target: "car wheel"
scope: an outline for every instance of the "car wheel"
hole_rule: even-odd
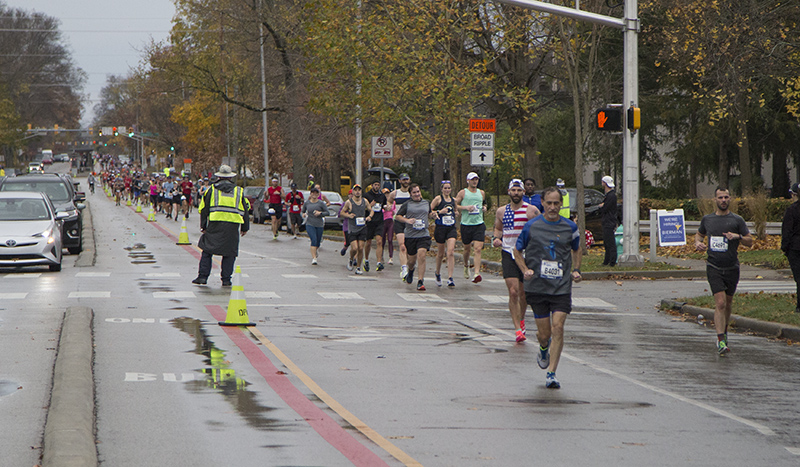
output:
[[[74,247],[69,247],[68,250],[70,254],[76,255],[82,252],[82,243],[81,245]]]
[[[52,272],[58,272],[62,270],[62,266],[61,263],[57,263],[59,264],[50,264],[49,266],[49,270]]]

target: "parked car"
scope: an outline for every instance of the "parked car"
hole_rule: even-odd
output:
[[[43,173],[43,165],[39,162],[34,161],[29,163],[28,168],[28,173]]]
[[[13,192],[30,191],[46,193],[58,212],[68,213],[62,224],[62,239],[64,246],[72,254],[79,254],[82,250],[82,211],[85,207],[85,195],[76,191],[69,177],[61,174],[30,174],[22,176],[7,178],[0,180],[0,192]]]
[[[45,165],[50,165],[54,162],[53,161],[52,157],[48,155],[44,155],[41,161],[42,164]]]
[[[264,190],[264,186],[245,186],[244,189],[244,195],[248,200],[250,204],[250,209],[249,214],[253,215],[253,208],[256,204],[257,200],[263,197]]]
[[[0,192],[0,267],[16,267],[36,265],[47,265],[51,271],[60,271],[62,260],[62,222],[70,215],[66,212],[57,212],[52,202],[46,194],[39,192]]]

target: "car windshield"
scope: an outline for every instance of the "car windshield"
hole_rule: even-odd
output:
[[[25,180],[23,181],[9,181],[5,183],[0,187],[0,191],[10,192],[31,191],[37,191],[47,194],[54,203],[60,203],[72,200],[70,194],[64,183],[57,181],[50,182]]]
[[[247,197],[254,197],[259,195],[259,194],[263,189],[262,187],[250,186],[244,188],[244,195]]]
[[[7,198],[5,199],[0,199],[0,221],[23,221],[46,220],[50,218],[48,210],[44,200],[40,199],[36,199],[24,198],[20,199],[16,198]]]

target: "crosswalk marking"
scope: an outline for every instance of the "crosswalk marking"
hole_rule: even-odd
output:
[[[36,278],[40,277],[43,273],[25,273],[19,274],[9,273],[4,276],[4,278],[9,279],[19,279],[32,278]]]
[[[576,297],[572,297],[572,305],[575,307],[605,308],[615,308],[617,306],[598,298],[584,297],[580,298]]]
[[[479,297],[486,301],[490,303],[494,303],[498,304],[502,303],[506,303],[508,302],[508,298],[507,296],[495,295],[479,295]]]
[[[357,299],[364,300],[358,293],[352,292],[318,292],[318,295],[325,299]]]
[[[148,273],[144,276],[146,277],[151,278],[166,278],[181,277],[180,273],[174,272],[170,272],[166,273]]]
[[[110,298],[112,292],[108,291],[86,291],[82,292],[70,292],[67,298]]]
[[[792,281],[778,281],[748,280],[741,280],[737,287],[737,292],[756,292],[763,291],[769,293],[792,293],[796,292],[796,284]]]
[[[6,299],[10,300],[15,299],[25,299],[28,294],[29,293],[0,293],[0,299],[4,300]]]
[[[397,293],[397,295],[407,301],[412,302],[446,302],[448,301],[434,294],[429,294],[422,292],[424,293]]]
[[[112,274],[109,272],[80,272],[76,273],[75,277],[108,277]]]
[[[180,291],[176,292],[153,292],[153,298],[194,298],[195,294],[190,291]]]
[[[282,277],[289,279],[317,279],[317,276],[312,274],[282,274]]]
[[[282,298],[274,292],[261,291],[247,292],[246,290],[245,295],[246,298],[258,298],[277,299]]]

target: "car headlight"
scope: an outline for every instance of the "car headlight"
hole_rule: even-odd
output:
[[[55,240],[55,239],[52,235],[52,229],[48,229],[44,231],[34,235],[32,236],[36,237],[47,238],[47,242],[48,244],[52,244]]]

